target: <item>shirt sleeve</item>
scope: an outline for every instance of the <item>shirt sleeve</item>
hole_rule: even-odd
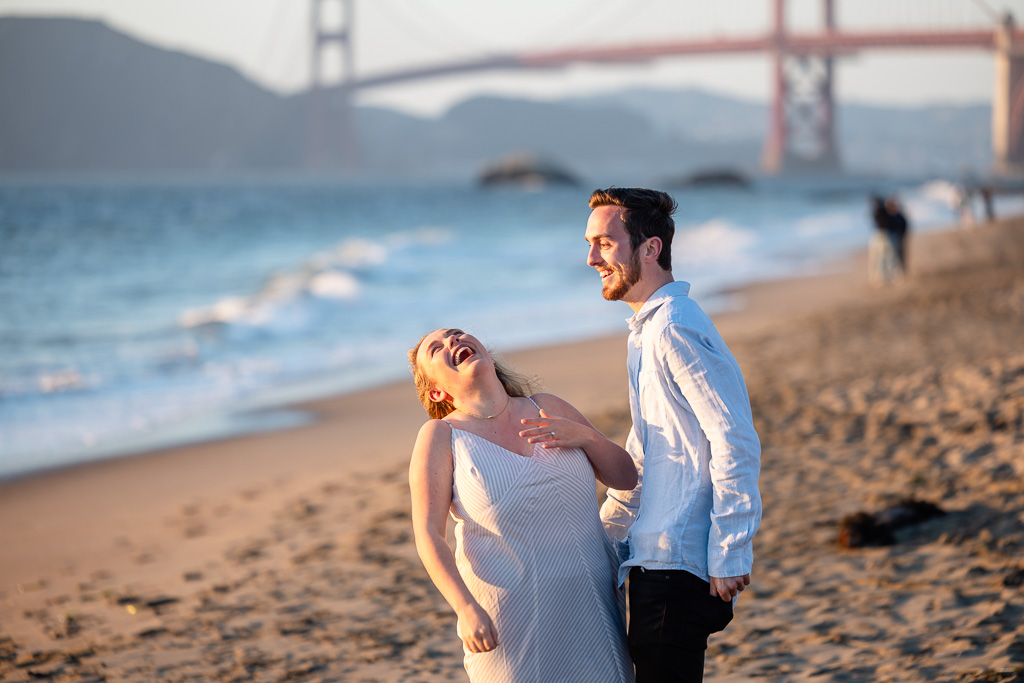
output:
[[[760,464],[760,442],[753,425],[748,394],[738,364],[716,333],[709,334],[673,323],[665,328],[662,343],[667,370],[710,443],[710,475],[712,487],[711,523],[708,544],[708,568],[710,576],[721,577],[741,576],[750,572],[753,558],[752,541],[760,523],[762,507],[758,487]]]
[[[635,432],[637,427],[633,426],[627,439],[626,449],[632,457],[637,470],[638,478],[637,485],[631,490],[608,489],[600,511],[601,521],[609,538],[616,541],[625,542],[629,528],[635,520],[639,510],[643,476],[643,465],[642,458],[638,459],[634,454],[640,452],[638,445],[639,440]]]

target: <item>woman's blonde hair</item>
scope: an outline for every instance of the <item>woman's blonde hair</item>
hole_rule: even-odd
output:
[[[420,338],[414,346],[407,352],[419,400],[432,419],[441,419],[456,410],[455,404],[451,401],[434,402],[430,399],[429,392],[434,388],[434,384],[419,367],[417,363],[418,351],[429,332]],[[496,374],[508,395],[512,397],[526,397],[532,395],[535,383],[531,378],[516,371],[491,354],[494,364]]]

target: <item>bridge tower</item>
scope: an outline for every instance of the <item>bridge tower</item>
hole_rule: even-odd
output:
[[[1006,14],[997,32],[996,39],[994,90],[993,99],[992,141],[996,173],[1019,173],[1024,171],[1024,42],[1014,39],[1014,22],[1011,14]]]
[[[353,168],[357,161],[351,93],[351,84],[354,78],[353,57],[353,0],[311,0],[311,50],[309,104],[309,124],[307,146],[307,166],[314,168]],[[325,67],[337,65],[337,73],[330,83]]]
[[[833,92],[833,57],[828,54],[817,55],[793,53],[787,43],[785,23],[785,0],[774,0],[773,55],[774,92],[769,115],[769,125],[762,161],[763,170],[770,174],[790,172],[836,172],[841,169],[835,134],[835,110]],[[823,0],[825,32],[835,32],[835,20],[833,0]]]

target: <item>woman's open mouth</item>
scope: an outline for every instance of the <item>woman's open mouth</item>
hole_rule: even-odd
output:
[[[467,359],[474,355],[473,349],[468,346],[458,346],[452,356],[454,365],[457,366]]]

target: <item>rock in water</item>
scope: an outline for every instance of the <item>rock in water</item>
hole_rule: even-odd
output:
[[[486,167],[479,176],[478,181],[482,187],[507,186],[521,186],[537,188],[553,185],[579,186],[579,181],[572,173],[550,161],[541,160],[531,155],[516,155],[498,161]]]

